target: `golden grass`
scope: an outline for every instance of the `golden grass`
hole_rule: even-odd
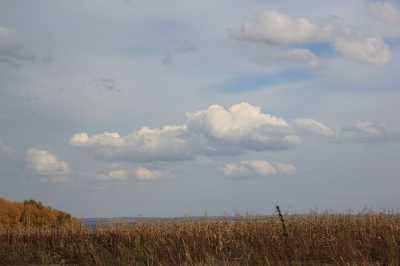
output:
[[[386,214],[340,215],[336,214],[315,214],[285,216],[288,235],[287,247],[286,248],[280,220],[276,217],[230,219],[181,221],[156,223],[140,223],[116,228],[106,227],[93,231],[85,229],[75,230],[42,230],[36,229],[2,230],[0,234],[0,264],[6,265],[37,264],[115,265],[290,265],[400,265],[400,215]]]

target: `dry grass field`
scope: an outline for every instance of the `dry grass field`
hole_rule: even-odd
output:
[[[287,229],[287,238],[285,235],[279,217],[246,217],[234,219],[209,219],[152,223],[140,223],[100,228],[96,230],[80,229],[26,229],[0,230],[0,265],[49,264],[96,265],[400,265],[400,216],[388,214],[367,214],[353,215],[323,214],[284,216]]]

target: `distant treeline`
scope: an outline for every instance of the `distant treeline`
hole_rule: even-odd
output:
[[[25,227],[34,228],[70,228],[79,226],[79,221],[71,216],[70,214],[60,211],[51,208],[43,205],[41,202],[30,199],[23,202],[22,203],[10,201],[0,197],[0,228],[6,229],[27,228]]]

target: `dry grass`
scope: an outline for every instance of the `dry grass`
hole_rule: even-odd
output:
[[[71,231],[63,230],[4,230],[0,232],[0,264],[6,265],[39,264],[113,265],[289,265],[400,265],[400,216],[386,214],[341,215],[319,214],[321,215],[285,216],[288,235],[288,247],[286,248],[279,218],[244,218],[233,220],[206,220],[153,223],[142,223],[116,228],[105,228],[92,231],[84,229]]]

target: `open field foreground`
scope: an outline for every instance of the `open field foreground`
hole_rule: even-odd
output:
[[[153,223],[140,223],[99,228],[95,230],[82,229],[74,230],[15,229],[11,230],[3,229],[0,234],[0,265],[52,264],[99,265],[301,265],[400,265],[400,216],[388,214],[341,215],[325,214],[315,215],[311,214],[302,216],[284,216],[287,229],[287,239],[283,231],[282,224],[278,217],[225,219],[215,220],[209,219]]]

